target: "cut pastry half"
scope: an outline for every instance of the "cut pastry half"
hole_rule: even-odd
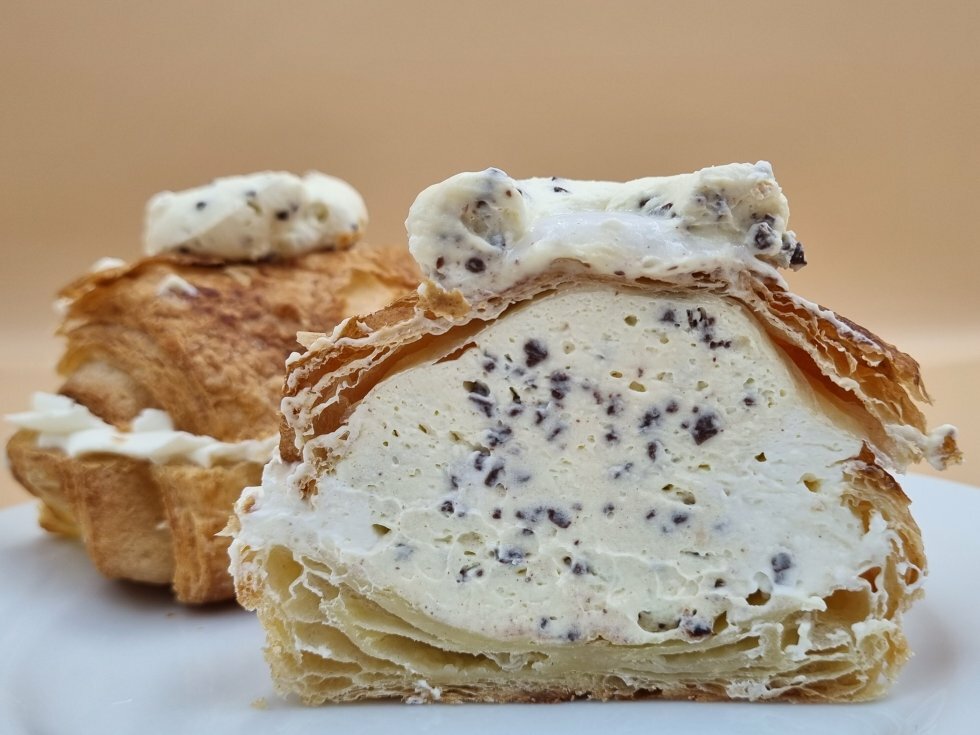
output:
[[[7,418],[20,427],[7,446],[11,470],[24,487],[42,500],[40,524],[50,531],[80,538],[98,569],[109,577],[172,586],[179,602],[200,603],[233,598],[233,585],[227,570],[228,539],[219,536],[243,487],[260,482],[262,468],[276,444],[278,409],[286,356],[299,348],[297,331],[331,328],[348,314],[380,307],[417,284],[417,270],[404,248],[355,245],[367,221],[358,194],[345,183],[319,175],[307,175],[319,187],[307,195],[299,178],[286,174],[262,174],[219,181],[201,189],[154,199],[146,248],[156,253],[132,263],[109,260],[60,292],[66,348],[58,370],[66,378],[57,395],[36,395],[31,410]],[[315,212],[329,204],[331,214],[318,218]]]
[[[952,426],[928,433],[917,403],[927,400],[915,361],[864,329],[791,293],[776,267],[804,265],[803,249],[787,226],[788,207],[767,163],[713,167],[693,174],[617,184],[546,179],[516,181],[498,170],[458,175],[421,193],[408,218],[410,246],[427,279],[415,294],[343,325],[288,363],[279,454],[238,502],[231,556],[239,601],[257,611],[268,635],[267,656],[279,689],[314,704],[371,698],[496,702],[656,696],[703,699],[858,701],[882,695],[908,655],[900,615],[919,594],[926,565],[919,532],[893,473],[924,457],[938,467],[959,459]]]

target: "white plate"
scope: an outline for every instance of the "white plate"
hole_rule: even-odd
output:
[[[281,699],[273,692],[261,653],[263,633],[253,616],[231,605],[205,609],[188,609],[175,605],[163,591],[107,581],[98,576],[75,544],[44,533],[37,528],[32,504],[0,512],[0,733],[231,733],[251,725],[256,733],[396,733],[435,732],[574,733],[818,733],[845,734],[976,733],[980,693],[980,590],[974,565],[980,563],[980,489],[912,475],[904,483],[923,531],[931,568],[926,596],[907,617],[907,630],[915,655],[887,700],[859,705],[714,704],[658,701],[545,705],[436,705],[366,704],[310,709]]]

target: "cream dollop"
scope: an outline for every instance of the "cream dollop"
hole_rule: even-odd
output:
[[[802,247],[788,227],[789,206],[767,162],[710,167],[690,174],[639,179],[625,183],[538,178],[517,181],[498,169],[458,174],[421,192],[411,209],[406,223],[412,253],[428,279],[448,290],[459,289],[468,297],[480,298],[499,293],[518,282],[574,261],[597,273],[635,278],[648,277],[676,268],[716,270],[720,267],[801,267],[806,264]]]
[[[179,192],[162,192],[151,198],[147,205],[144,235],[145,252],[151,255],[172,251],[202,254],[229,260],[256,260],[271,256],[292,256],[312,250],[347,247],[361,238],[368,223],[367,209],[360,194],[343,180],[317,172],[310,172],[301,177],[285,172],[262,172],[246,175],[220,178],[207,185]]]
[[[38,432],[38,447],[44,449],[58,449],[71,457],[103,453],[120,455],[160,464],[176,461],[184,461],[210,468],[213,464],[246,461],[264,463],[270,458],[278,440],[277,436],[237,442],[223,442],[213,437],[175,430],[170,416],[163,410],[145,408],[132,422],[131,432],[120,430],[92,414],[90,410],[67,396],[38,392],[32,396],[32,410],[6,416],[9,422],[20,428]]]

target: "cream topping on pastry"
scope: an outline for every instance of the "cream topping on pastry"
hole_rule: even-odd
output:
[[[498,169],[458,174],[421,192],[406,221],[411,251],[428,278],[447,290],[460,289],[467,298],[479,300],[563,263],[576,263],[596,273],[633,279],[681,269],[689,271],[752,267],[774,271],[773,266],[798,268],[806,264],[802,247],[788,227],[789,206],[767,162],[709,167],[694,173],[617,182],[567,180],[555,177],[515,180]]]
[[[32,396],[32,411],[6,415],[7,421],[21,428],[38,432],[38,446],[43,449],[56,448],[73,457],[103,453],[120,455],[160,464],[177,461],[185,461],[205,467],[218,463],[245,461],[266,463],[276,445],[278,437],[229,443],[210,437],[175,430],[170,416],[163,410],[144,408],[132,422],[131,431],[125,431],[109,424],[96,416],[87,408],[67,396],[38,392]]]
[[[162,192],[151,198],[147,205],[144,235],[145,252],[150,255],[173,251],[206,255],[234,261],[256,260],[272,256],[288,257],[312,250],[346,247],[361,239],[368,222],[367,209],[360,194],[343,180],[317,172],[310,172],[301,177],[285,172],[262,172],[246,175],[220,178],[207,185],[179,192]]]

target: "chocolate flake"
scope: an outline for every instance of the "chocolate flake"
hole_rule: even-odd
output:
[[[543,343],[536,339],[532,339],[525,342],[524,346],[525,360],[527,367],[533,367],[547,358],[549,353],[547,347]]]
[[[486,267],[485,262],[480,258],[476,257],[472,257],[466,261],[465,268],[472,273],[480,273],[484,271]]]
[[[494,553],[496,560],[502,564],[506,564],[514,566],[521,564],[525,559],[525,553],[520,549],[516,547],[508,547],[505,549],[496,549]]]
[[[498,463],[489,471],[484,480],[484,486],[490,487],[496,484],[497,480],[504,469],[503,463]]]
[[[771,566],[775,574],[775,583],[782,583],[785,581],[786,571],[792,568],[793,564],[791,556],[785,552],[779,552],[771,558]]]
[[[659,422],[661,415],[660,411],[656,408],[652,408],[645,413],[642,418],[639,427],[641,431],[647,429],[654,424]]]
[[[569,527],[573,521],[562,511],[556,508],[549,508],[547,511],[547,517],[551,522],[560,528],[564,529]]]
[[[656,461],[657,456],[658,452],[658,442],[654,441],[647,444],[647,455],[651,461]]]
[[[446,500],[440,505],[439,509],[443,514],[448,515],[452,515],[455,511],[455,507],[454,503],[450,500]]]
[[[696,444],[700,445],[711,438],[715,436],[721,431],[716,415],[712,413],[708,413],[699,417],[691,431],[692,436]]]

